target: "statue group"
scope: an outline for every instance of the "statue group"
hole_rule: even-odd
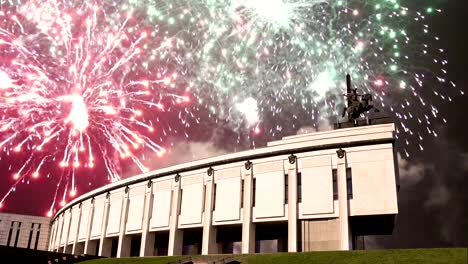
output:
[[[372,94],[358,94],[356,89],[351,89],[351,79],[350,75],[346,75],[347,83],[347,91],[346,95],[347,101],[347,107],[343,108],[342,117],[344,117],[347,113],[348,121],[353,122],[357,119],[364,113],[374,109],[375,113],[380,111],[374,107],[372,101]]]

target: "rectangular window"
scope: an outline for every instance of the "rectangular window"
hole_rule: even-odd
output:
[[[333,169],[332,172],[333,189],[333,200],[338,200],[338,192],[337,175],[337,169]]]
[[[35,244],[34,249],[37,250],[39,240],[40,234],[40,232],[41,224],[39,224],[36,235]]]
[[[351,168],[347,168],[346,171],[346,176],[347,194],[347,199],[353,199],[352,181],[352,173]]]
[[[303,173],[299,172],[297,174],[297,199],[298,201],[296,202],[301,203],[302,201],[302,174]]]
[[[256,201],[256,178],[253,178],[253,198],[252,205],[254,208]]]
[[[29,249],[31,245],[32,238],[34,231],[34,224],[35,226],[34,222],[31,227],[31,228],[28,241],[27,248]]]
[[[213,212],[216,208],[216,199],[217,189],[217,185],[215,182],[214,187],[213,202],[213,210],[212,208]]]
[[[288,192],[289,194],[288,189],[288,174],[285,174],[284,176],[285,182],[284,187],[285,185],[284,189],[285,187],[284,191],[285,195],[285,204],[288,204]]]
[[[96,245],[97,243],[95,253],[94,255],[97,256],[99,255],[100,241],[100,239],[98,239]]]
[[[244,198],[244,181],[242,178],[241,183],[241,208],[243,208]]]
[[[18,227],[16,231],[16,235],[14,244],[14,248],[15,246],[16,248],[18,243],[20,230],[21,228],[21,224],[23,223],[19,222],[18,223]]]
[[[10,246],[11,238],[14,226],[15,221],[14,223],[14,221],[11,222],[11,226],[10,228],[8,237],[7,242],[7,246]]]

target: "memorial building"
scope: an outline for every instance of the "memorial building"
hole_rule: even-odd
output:
[[[76,254],[90,254],[111,257],[210,254],[270,252],[294,252],[363,249],[365,235],[387,235],[392,233],[398,212],[397,196],[399,181],[395,144],[395,125],[391,122],[346,127],[341,126],[329,131],[286,137],[280,140],[269,142],[266,147],[194,161],[150,172],[113,183],[82,195],[66,205],[52,218],[48,250]]]

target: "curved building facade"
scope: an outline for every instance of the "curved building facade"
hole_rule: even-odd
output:
[[[63,207],[52,220],[49,250],[77,254],[85,253],[113,257],[194,254],[276,252],[282,251],[291,252],[321,250],[349,250],[363,248],[363,235],[392,234],[398,210],[397,198],[398,175],[395,146],[395,128],[393,123],[340,129],[288,137],[268,143],[267,147],[195,161],[147,173],[110,184],[78,197]]]

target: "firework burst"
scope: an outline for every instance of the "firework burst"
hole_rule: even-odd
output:
[[[2,112],[0,127],[2,134],[1,146],[5,156],[18,152],[30,152],[26,162],[12,175],[16,182],[1,202],[13,191],[17,184],[26,177],[38,178],[46,164],[53,163],[71,172],[71,186],[65,188],[65,194],[69,188],[71,196],[76,195],[75,176],[82,167],[94,168],[96,159],[101,159],[112,182],[121,178],[114,160],[115,153],[122,159],[129,158],[144,172],[148,170],[135,153],[142,145],[161,156],[166,150],[150,138],[155,129],[153,122],[145,118],[145,113],[152,111],[164,112],[163,101],[167,98],[175,102],[187,101],[187,97],[168,90],[175,82],[177,75],[143,61],[141,56],[147,56],[147,51],[163,53],[164,45],[152,47],[144,25],[132,26],[132,12],[116,10],[111,14],[107,14],[111,6],[101,6],[89,1],[77,4],[71,2],[33,1],[27,4],[3,9],[0,14],[2,25],[0,30],[1,60],[0,72],[1,90],[0,108]]]

